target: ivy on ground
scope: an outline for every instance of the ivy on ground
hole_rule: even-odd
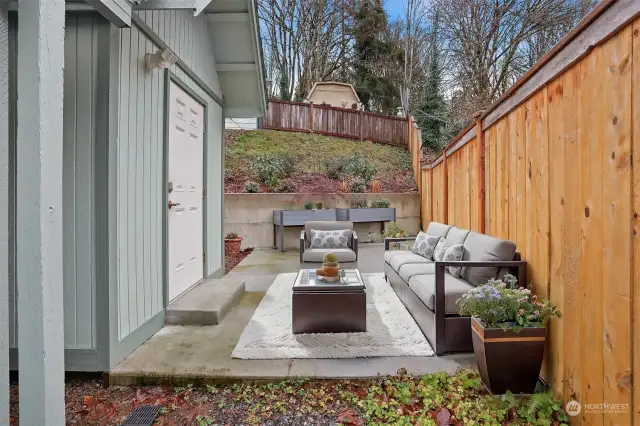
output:
[[[380,378],[373,380],[317,380],[293,379],[275,383],[244,382],[196,387],[112,387],[104,390],[98,381],[71,381],[66,384],[67,424],[96,425],[119,425],[138,405],[159,405],[163,407],[155,425],[195,425],[199,426],[230,425],[328,425],[361,426],[365,425],[426,426],[506,425],[559,426],[568,424],[568,416],[562,409],[562,405],[547,389],[528,397],[521,397],[510,394],[499,397],[489,395],[484,389],[476,371],[462,370],[452,375],[445,373],[428,374],[421,377],[410,377],[402,368],[398,376]],[[18,424],[17,385],[12,387],[12,424]]]

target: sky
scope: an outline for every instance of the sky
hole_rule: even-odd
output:
[[[403,5],[405,2],[405,0],[385,0],[384,7],[388,14],[390,19],[392,20],[396,18],[404,15],[404,9]]]

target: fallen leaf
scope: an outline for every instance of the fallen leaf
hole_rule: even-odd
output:
[[[439,426],[448,426],[450,423],[451,415],[448,409],[444,407],[441,407],[437,415],[437,419],[438,423]]]
[[[94,406],[95,404],[95,400],[93,396],[84,395],[83,400],[84,405],[90,408]]]
[[[359,417],[357,413],[353,410],[349,409],[348,410],[344,410],[338,413],[336,420],[339,423],[350,426],[361,426],[365,423]]]

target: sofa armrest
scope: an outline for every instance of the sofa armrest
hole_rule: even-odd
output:
[[[389,250],[390,243],[394,242],[411,241],[416,239],[416,237],[392,237],[388,238],[384,238],[384,243],[385,251]]]
[[[443,278],[444,279],[444,268],[448,266],[469,267],[504,267],[517,269],[517,276],[520,286],[527,286],[527,262],[519,260],[515,261],[434,261],[436,272],[436,303],[437,299],[438,284],[437,286],[438,271],[441,270]],[[444,281],[443,282],[443,291],[444,289]]]
[[[356,262],[358,259],[358,242],[359,242],[357,234],[354,230],[352,233],[352,247],[351,247],[354,252],[356,256]]]
[[[299,255],[301,264],[303,261],[303,254],[305,250],[305,240],[306,242],[305,232],[306,231],[302,230],[300,236],[299,245],[300,243],[300,250]]]

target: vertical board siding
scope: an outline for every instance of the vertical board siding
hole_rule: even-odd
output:
[[[98,27],[109,24],[99,15],[90,13],[67,13],[65,28],[64,111],[63,134],[63,198],[64,202],[63,225],[64,329],[65,349],[92,349],[97,347],[95,307],[96,287],[94,248],[94,151],[96,140],[98,57]],[[10,205],[12,229],[15,229],[15,191],[16,97],[17,75],[15,19],[11,19],[13,24],[10,30],[10,107],[12,114],[10,137],[11,177]],[[10,270],[10,347],[17,347],[17,296],[15,284],[15,236],[13,234]]]
[[[121,30],[118,145],[117,174],[117,243],[118,319],[120,340],[124,338],[164,309],[163,213],[166,207],[163,203],[165,186],[163,181],[164,175],[165,95],[165,73],[161,70],[147,70],[143,59],[146,53],[153,53],[159,48],[135,26]],[[223,265],[222,236],[222,160],[223,156],[222,133],[223,118],[222,108],[181,69],[174,66],[174,75],[207,102],[206,169],[206,229],[205,244],[207,275],[217,272]],[[149,11],[142,16],[160,37],[175,44],[177,51],[188,52],[186,32],[190,21],[195,22],[194,33],[206,28],[186,14],[174,11]],[[200,50],[195,40],[190,47]],[[190,59],[195,61],[196,53]]]
[[[163,309],[163,299],[157,295],[163,294],[162,267],[163,262],[161,248],[162,224],[160,219],[163,209],[162,201],[163,158],[157,153],[163,150],[164,124],[164,84],[158,84],[163,77],[163,72],[147,70],[144,61],[144,53],[153,53],[158,48],[135,26],[121,30],[119,112],[117,174],[117,198],[118,202],[117,239],[118,314],[119,336],[123,338],[146,322]]]
[[[161,36],[163,40],[180,59],[206,83],[218,96],[222,97],[211,40],[207,25],[205,13],[195,17],[192,10],[160,10],[158,11],[134,11],[155,33]],[[174,65],[171,69],[175,73],[178,66]],[[159,48],[154,46],[153,54]]]
[[[640,425],[640,374],[632,374],[640,369],[640,89],[640,23],[638,19],[592,49],[588,54],[484,131],[485,145],[486,233],[513,241],[528,263],[530,280],[536,294],[550,298],[564,315],[549,322],[546,357],[542,375],[565,401],[574,399],[582,403],[583,410],[571,424],[596,425]],[[469,185],[478,175],[477,148],[472,141],[448,156],[445,169],[442,162],[430,168],[422,169],[422,221],[445,221],[444,206],[448,204],[448,223],[463,227],[472,226],[477,195]],[[584,410],[585,404],[627,404],[620,412]],[[443,187],[447,170],[448,188]]]

